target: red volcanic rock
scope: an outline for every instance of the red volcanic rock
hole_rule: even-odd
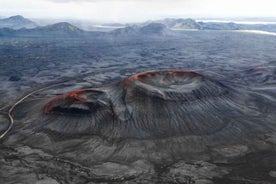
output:
[[[44,113],[48,113],[52,111],[53,110],[53,106],[60,102],[69,101],[80,103],[84,103],[85,101],[86,100],[79,96],[79,95],[84,93],[87,91],[83,90],[78,90],[71,92],[71,93],[59,96],[54,98],[47,103],[44,108]],[[61,105],[60,103],[59,105]]]

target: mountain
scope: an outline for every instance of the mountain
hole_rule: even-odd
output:
[[[37,26],[36,23],[19,15],[15,15],[17,16],[13,16],[8,18],[0,19],[0,28],[6,28],[17,29],[26,28],[30,29],[31,28],[35,28]]]
[[[73,25],[66,22],[60,22],[62,23],[58,23],[46,26],[33,28],[34,29],[21,29],[17,31],[17,34],[20,35],[39,36],[59,36],[57,35],[67,36],[78,35],[84,33],[84,31]]]
[[[61,22],[59,23],[58,23],[46,26],[34,28],[33,31],[50,32],[58,32],[75,33],[80,33],[84,31],[75,26],[66,22]]]
[[[155,22],[164,24],[165,25],[169,28],[172,29],[200,29],[200,25],[194,20],[189,18],[190,19],[178,19],[166,18],[168,19],[158,20],[160,21],[155,21]]]
[[[167,34],[169,31],[166,26],[166,25],[159,23],[151,23],[149,24],[144,26],[140,28],[139,32],[143,34],[156,34],[160,35]]]
[[[120,28],[110,32],[112,33],[110,34],[118,36],[137,35],[163,35],[168,34],[171,32],[164,24],[158,23],[150,23],[143,26],[133,25],[135,26],[128,26],[124,28]]]
[[[138,34],[139,30],[139,27],[137,26],[128,26],[124,28],[120,28],[113,30],[115,31],[111,31],[111,34],[114,35],[129,35]]]

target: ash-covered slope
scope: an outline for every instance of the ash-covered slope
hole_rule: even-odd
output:
[[[198,73],[184,70],[163,70],[138,73],[116,83],[93,87],[89,87],[63,94],[59,93],[74,84],[67,83],[54,85],[34,93],[20,103],[15,106],[11,113],[14,120],[14,125],[3,141],[4,146],[11,145],[17,149],[19,153],[27,154],[26,159],[33,159],[32,154],[28,154],[31,148],[36,149],[34,162],[28,162],[28,167],[33,172],[38,171],[43,173],[47,172],[51,177],[57,176],[59,181],[95,181],[114,181],[118,182],[130,180],[137,182],[146,183],[158,180],[152,177],[154,171],[159,175],[163,173],[162,166],[171,165],[162,180],[163,184],[171,175],[183,181],[188,171],[188,182],[191,182],[221,178],[230,172],[229,168],[217,166],[211,163],[228,163],[241,158],[245,155],[260,153],[264,150],[268,152],[274,149],[273,145],[265,145],[260,137],[264,135],[269,136],[276,130],[275,115],[272,113],[275,107],[261,96],[244,89],[226,86],[220,82]],[[8,174],[14,177],[13,171],[7,170]],[[70,178],[63,174],[70,172]],[[24,148],[15,146],[24,144]],[[10,169],[5,165],[4,169]]]
[[[114,140],[133,138],[138,139],[152,139],[167,138],[177,136],[183,137],[196,136],[200,137],[204,136],[206,141],[223,142],[229,143],[237,138],[241,141],[243,138],[247,139],[250,133],[261,131],[272,123],[263,116],[259,116],[261,113],[259,101],[253,96],[243,91],[237,91],[218,82],[202,75],[194,72],[182,70],[168,70],[164,71],[153,71],[136,74],[119,83],[96,88],[91,88],[83,89],[51,99],[34,99],[30,101],[27,100],[16,108],[14,113],[16,120],[27,123],[19,123],[23,127],[13,131],[26,130],[31,132],[42,131],[51,132],[57,135],[66,136],[96,135],[105,139]],[[208,138],[219,136],[220,140],[209,140]],[[23,131],[20,135],[27,134]],[[264,121],[267,126],[263,126]]]

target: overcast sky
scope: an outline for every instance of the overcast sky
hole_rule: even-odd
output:
[[[134,22],[143,21],[151,19],[160,19],[168,17],[181,17],[185,18],[189,17],[193,18],[204,17],[246,17],[250,16],[259,17],[276,17],[276,0],[0,0],[0,16],[5,17],[19,14],[29,18],[66,18],[87,19],[96,21],[113,22]]]

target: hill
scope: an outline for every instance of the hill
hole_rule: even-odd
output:
[[[58,23],[46,26],[33,28],[34,29],[23,29],[17,30],[17,35],[30,36],[59,36],[57,37],[64,36],[76,36],[85,33],[84,31],[73,25],[66,22],[60,22],[62,23]]]
[[[110,34],[118,36],[137,35],[152,35],[150,36],[157,35],[163,35],[170,34],[171,32],[166,26],[166,25],[159,23],[150,23],[143,26],[133,25],[135,26],[128,26],[124,28],[120,28],[110,32],[112,33]]]
[[[166,18],[168,19],[165,19],[161,20],[155,22],[160,23],[161,23],[167,26],[168,28],[173,29],[200,29],[200,25],[194,20],[189,18],[190,19],[178,19]]]

